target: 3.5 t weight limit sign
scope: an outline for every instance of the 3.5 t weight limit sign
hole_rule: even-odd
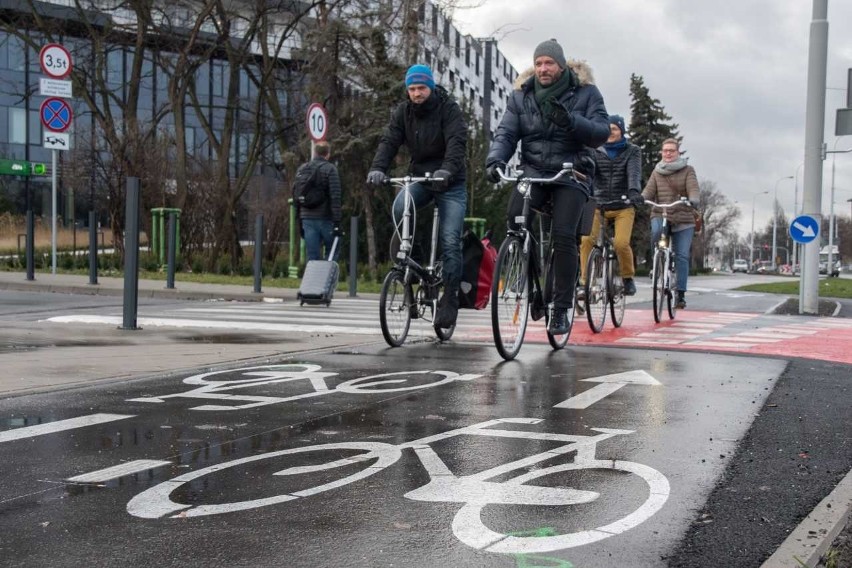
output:
[[[312,140],[316,142],[325,140],[328,129],[328,120],[327,113],[323,106],[318,103],[312,103],[308,109],[306,119],[307,130]]]
[[[70,53],[63,45],[53,43],[45,45],[40,52],[39,58],[42,71],[54,79],[64,79],[72,72],[72,61]]]

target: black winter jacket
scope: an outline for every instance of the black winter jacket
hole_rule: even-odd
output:
[[[544,118],[535,100],[534,85],[535,77],[530,70],[521,77],[509,100],[507,107],[492,143],[486,161],[486,166],[509,161],[515,152],[518,142],[521,143],[521,163],[526,175],[543,177],[557,173],[565,162],[572,162],[578,170],[593,175],[593,149],[606,141],[609,135],[609,119],[601,93],[591,81],[591,71],[581,62],[570,62],[566,72],[571,73],[572,87],[558,99],[570,110],[574,125],[570,130],[561,128]]]
[[[408,147],[411,157],[409,168],[410,173],[418,176],[441,169],[448,170],[452,175],[449,183],[455,184],[466,180],[465,158],[467,135],[467,127],[459,105],[455,101],[443,87],[436,86],[429,98],[418,106],[409,100],[400,104],[393,110],[391,119],[381,138],[371,169],[387,173],[395,156],[403,142]]]
[[[322,185],[326,192],[327,197],[325,203],[312,209],[301,207],[298,210],[298,215],[300,219],[325,219],[330,220],[337,224],[341,222],[341,211],[342,191],[338,171],[336,166],[324,158],[320,157],[316,157],[312,161],[319,170],[316,174],[316,182]]]
[[[622,196],[630,196],[629,191],[640,193],[642,189],[641,170],[641,148],[629,142],[624,149],[611,160],[604,147],[597,148],[595,152],[596,170],[596,176],[594,186],[594,193],[596,200],[600,203],[605,203],[620,200]],[[608,210],[622,209],[632,205],[620,203],[606,206]]]

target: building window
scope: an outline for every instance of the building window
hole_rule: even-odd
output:
[[[460,58],[460,54],[461,38],[460,32],[456,29],[455,46],[455,53],[457,58]]]
[[[26,144],[26,113],[24,109],[20,108],[8,108],[8,125],[9,129],[8,134],[8,142],[14,144]]]
[[[438,29],[438,11],[437,9],[433,4],[432,9],[432,33],[437,37]]]
[[[425,1],[420,4],[420,5],[418,9],[418,15],[420,23],[425,23],[426,13],[426,3]]]
[[[475,56],[475,72],[478,77],[480,74],[480,55],[477,53]]]
[[[466,41],[465,44],[466,52],[465,59],[465,63],[467,67],[470,67],[470,62],[471,48],[470,44]]]
[[[29,144],[34,145],[40,145],[43,143],[42,134],[42,128],[40,116],[40,111],[36,110],[30,110],[28,114],[29,122]]]
[[[448,19],[445,19],[444,22],[443,33],[444,39],[444,43],[449,46],[450,44],[450,23]]]

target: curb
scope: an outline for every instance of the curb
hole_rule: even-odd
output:
[[[852,513],[852,471],[850,471],[827,497],[822,500],[814,509],[793,531],[777,550],[762,564],[760,568],[786,568],[803,566],[814,568],[833,543],[845,526]]]

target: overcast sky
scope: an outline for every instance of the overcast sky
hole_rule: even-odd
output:
[[[483,7],[455,11],[454,18],[461,31],[478,37],[496,35],[501,50],[519,71],[531,65],[533,48],[542,40],[555,37],[562,44],[567,57],[584,59],[591,65],[610,114],[623,114],[629,126],[629,80],[632,72],[642,76],[652,96],[658,99],[679,126],[683,149],[702,180],[709,180],[742,208],[741,234],[750,231],[753,198],[756,204],[755,225],[758,229],[771,220],[772,195],[778,181],[778,199],[789,218],[793,214],[794,180],[777,180],[798,173],[799,207],[802,199],[806,93],[809,36],[813,5],[811,0],[485,0]],[[835,147],[835,109],[846,106],[847,69],[852,68],[852,0],[828,0],[829,37],[825,140],[831,148]],[[848,217],[852,195],[852,153],[836,155],[835,212]],[[831,180],[831,155],[823,164],[823,213],[828,215]],[[841,138],[837,149],[852,148],[852,136]]]

